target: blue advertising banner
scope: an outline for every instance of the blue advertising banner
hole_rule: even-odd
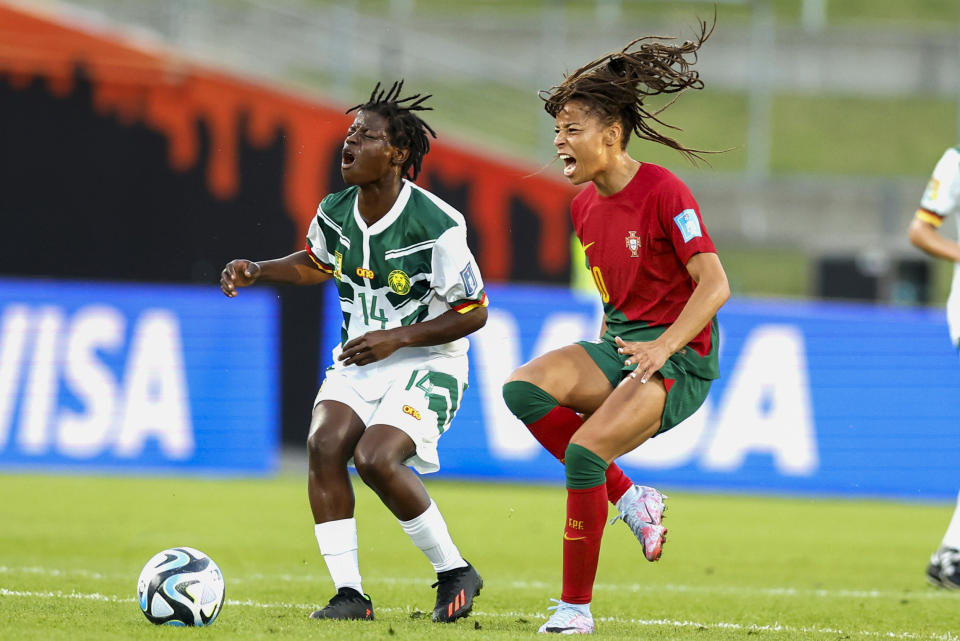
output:
[[[955,497],[960,484],[960,364],[956,350],[950,346],[943,310],[893,308],[859,304],[733,300],[720,312],[721,374],[703,407],[687,421],[620,458],[619,463],[637,482],[675,488],[935,499]],[[471,337],[471,382],[452,428],[440,439],[441,475],[510,480],[563,481],[562,468],[509,412],[501,399],[501,383],[517,366],[553,348],[598,335],[601,315],[597,298],[555,289],[510,285],[487,288],[491,303],[488,325]],[[339,336],[340,313],[334,297],[328,306],[326,348],[332,348]]]
[[[31,467],[133,471],[225,473],[267,473],[275,468],[278,449],[277,304],[270,291],[247,290],[241,298],[227,299],[214,287],[115,284],[0,279],[0,468]]]

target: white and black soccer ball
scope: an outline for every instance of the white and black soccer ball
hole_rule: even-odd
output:
[[[178,547],[162,551],[151,558],[144,567],[138,579],[137,594],[140,608],[148,620],[159,625],[192,626],[205,626],[213,623],[223,606],[225,595],[225,586],[223,576],[217,564],[204,553],[189,547]]]

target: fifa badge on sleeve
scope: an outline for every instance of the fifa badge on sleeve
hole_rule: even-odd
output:
[[[465,289],[466,295],[468,298],[474,296],[476,293],[478,285],[477,280],[474,274],[472,263],[468,263],[464,269],[460,273],[460,277]]]
[[[679,229],[685,243],[697,237],[702,237],[702,233],[698,217],[694,209],[684,209],[681,213],[674,217],[674,221]]]

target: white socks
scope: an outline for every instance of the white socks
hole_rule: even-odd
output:
[[[958,504],[952,517],[950,523],[942,541],[942,545],[960,550],[960,495],[958,495]]]
[[[449,534],[446,524],[435,502],[432,499],[430,505],[424,513],[409,521],[399,521],[402,528],[410,537],[412,541],[427,557],[432,564],[436,572],[444,571],[467,566],[467,562],[463,559]]]
[[[315,525],[315,536],[333,582],[338,590],[342,587],[352,588],[363,594],[358,558],[357,526],[354,517]],[[418,548],[422,550],[437,572],[468,566],[467,562],[463,559],[449,534],[446,524],[436,504],[432,501],[424,513],[409,521],[399,521],[400,525]]]
[[[356,519],[351,518],[315,524],[315,536],[333,582],[338,590],[342,587],[350,587],[363,594],[358,561],[358,549]]]

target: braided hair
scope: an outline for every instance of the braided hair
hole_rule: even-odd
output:
[[[433,138],[437,137],[433,129],[413,112],[433,109],[422,104],[433,95],[416,94],[403,98],[399,97],[403,87],[403,79],[394,82],[390,89],[382,89],[379,81],[367,101],[349,109],[344,113],[348,114],[356,110],[370,111],[381,115],[388,121],[387,135],[392,146],[402,149],[406,149],[410,152],[401,169],[401,175],[412,180],[416,179],[421,170],[423,158],[430,150],[429,133]]]
[[[564,78],[563,82],[539,93],[547,112],[555,118],[569,100],[581,100],[608,125],[618,121],[624,126],[621,148],[626,149],[631,132],[640,138],[668,146],[680,152],[693,163],[704,158],[699,154],[716,152],[687,148],[672,138],[658,131],[651,122],[675,130],[679,129],[660,120],[657,116],[673,103],[678,96],[656,111],[647,110],[643,102],[648,97],[663,94],[678,94],[688,89],[702,89],[704,85],[697,72],[690,67],[696,62],[698,50],[712,33],[716,23],[716,15],[712,26],[708,27],[706,21],[699,20],[699,31],[695,41],[685,41],[681,44],[670,44],[671,38],[656,36],[640,37],[630,42],[621,51],[609,53],[584,65]]]

